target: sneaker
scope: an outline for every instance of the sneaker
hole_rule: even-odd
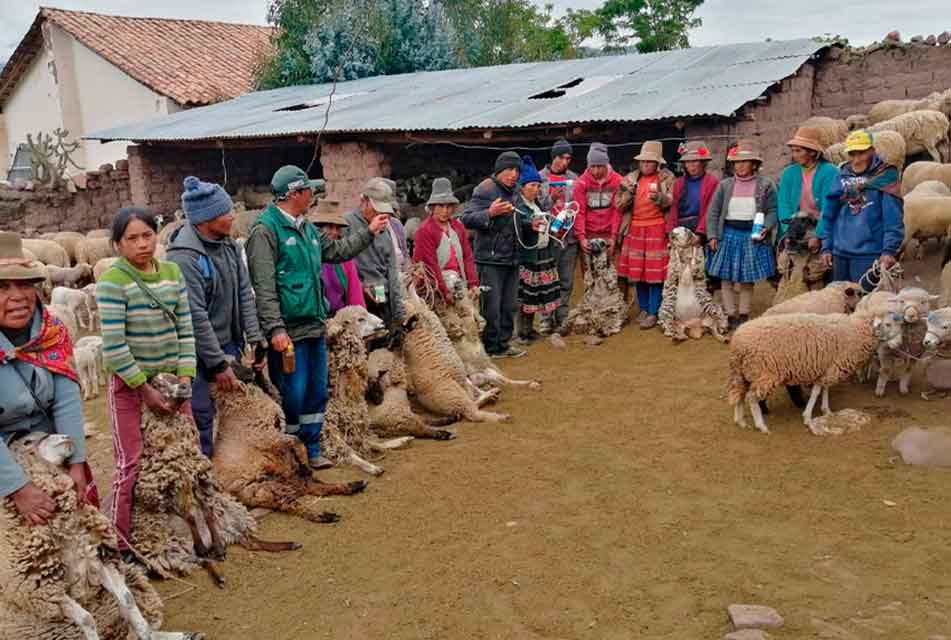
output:
[[[309,466],[314,470],[322,470],[331,468],[335,466],[333,462],[321,455],[315,458],[310,458],[308,462]]]
[[[658,320],[657,316],[653,315],[646,315],[640,322],[640,330],[648,330],[654,328],[657,324]]]

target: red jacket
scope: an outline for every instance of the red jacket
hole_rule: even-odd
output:
[[[592,177],[590,169],[586,169],[573,187],[572,200],[578,203],[579,208],[574,227],[574,232],[579,241],[584,241],[589,234],[613,238],[617,236],[621,221],[621,216],[616,206],[616,196],[622,180],[621,175],[609,167],[607,176],[604,181],[599,182]],[[602,194],[605,200],[610,193],[610,204],[605,208],[592,209],[590,205],[595,204]]]
[[[413,261],[426,264],[430,276],[446,302],[452,300],[452,296],[442,276],[442,269],[439,264],[437,252],[443,236],[443,230],[431,215],[418,226],[414,239]],[[463,255],[457,258],[464,270],[468,288],[480,286],[478,278],[472,250],[464,226],[457,218],[452,218],[449,223],[459,239]]]
[[[706,226],[707,212],[711,201],[720,181],[714,176],[709,173],[705,173],[701,185],[701,198],[699,219],[696,230],[697,234],[705,234]],[[673,201],[666,218],[666,229],[668,233],[676,227],[679,219],[679,203],[685,188],[685,176],[680,176],[674,183],[672,193]]]

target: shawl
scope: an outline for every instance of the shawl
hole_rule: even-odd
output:
[[[59,319],[52,316],[47,310],[43,308],[41,326],[39,334],[20,347],[14,348],[13,357],[34,366],[46,369],[55,374],[63,375],[77,383],[78,376],[71,364],[73,352],[73,346],[66,327]],[[0,360],[7,360],[9,355],[0,348]]]

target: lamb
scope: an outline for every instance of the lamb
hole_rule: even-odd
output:
[[[590,252],[583,257],[586,267],[584,275],[585,289],[581,302],[570,311],[566,323],[566,332],[583,333],[605,337],[619,333],[627,320],[628,308],[619,290],[617,273],[603,240],[595,239],[590,242]]]
[[[918,241],[916,253],[918,259],[923,258],[923,242],[929,238],[945,238],[951,225],[951,190],[941,182],[932,180],[922,182],[904,198],[904,219],[905,235],[897,256],[902,256],[913,241]]]
[[[75,313],[69,307],[59,304],[50,304],[45,306],[46,310],[54,317],[61,321],[65,327],[69,335],[72,342],[75,342],[79,337],[80,326]]]
[[[176,410],[191,397],[191,388],[170,374],[158,374],[150,381],[176,412],[162,417],[144,405],[142,421],[143,448],[139,479],[135,487],[135,501],[132,513],[132,538],[130,542],[150,568],[160,573],[186,573],[200,566],[208,568],[220,585],[223,581],[209,560],[223,560],[228,544],[238,543],[250,549],[285,551],[300,548],[296,543],[263,542],[254,537],[256,523],[243,505],[221,489],[213,473],[211,461],[201,454],[194,421]]]
[[[365,490],[366,482],[358,481],[342,484],[326,484],[313,479],[305,447],[297,437],[284,432],[284,415],[279,405],[262,389],[263,373],[258,371],[256,383],[246,367],[234,363],[233,367],[242,383],[236,392],[220,393],[213,386],[212,393],[216,403],[215,447],[212,459],[215,475],[222,487],[249,508],[266,508],[292,514],[314,522],[334,522],[337,515],[321,510],[316,497],[334,495],[353,495]]]
[[[686,227],[676,227],[670,234],[670,256],[659,316],[659,321],[665,335],[679,342],[689,337],[699,339],[708,329],[718,341],[727,342],[727,318],[722,308],[714,302],[706,287],[706,276],[704,266],[703,250],[696,241],[697,236]]]
[[[770,308],[764,312],[763,316],[775,316],[796,313],[825,314],[844,314],[851,313],[859,303],[861,290],[860,285],[854,282],[840,281],[831,283],[824,288],[816,291],[811,291],[798,295]]]
[[[77,243],[76,250],[76,261],[93,265],[104,258],[113,257],[116,255],[114,246],[110,237],[104,238],[87,238]]]
[[[103,386],[107,382],[103,367],[103,360],[102,355],[103,341],[100,335],[94,336],[85,336],[76,341],[74,345],[75,349],[83,348],[92,350],[95,356],[96,362],[96,379],[99,386]]]
[[[439,440],[447,440],[455,438],[455,434],[449,431],[435,428],[425,422],[423,418],[412,411],[407,390],[407,374],[405,366],[400,356],[392,351],[385,349],[377,349],[370,353],[368,360],[368,374],[371,390],[368,394],[370,426],[373,431],[382,437],[409,436]],[[448,424],[446,420],[438,424]]]
[[[861,129],[865,129],[872,124],[869,117],[864,114],[854,114],[844,118],[849,131],[853,131]]]
[[[947,116],[937,111],[920,110],[902,114],[888,120],[873,125],[867,129],[875,136],[884,131],[896,131],[905,139],[907,155],[914,155],[927,151],[935,162],[942,162],[942,156],[938,149],[938,145],[946,147],[948,143],[949,120]]]
[[[907,144],[902,135],[895,131],[881,131],[874,135],[874,144],[877,153],[886,165],[894,166],[900,170],[904,167],[907,154]],[[848,161],[848,155],[846,151],[844,142],[840,142],[826,148],[824,155],[829,161],[839,165]]]
[[[64,268],[53,265],[47,265],[47,271],[52,284],[56,287],[60,285],[72,288],[78,288],[80,282],[93,279],[93,271],[91,265],[84,263],[80,263],[70,268]]]
[[[871,123],[875,124],[889,120],[905,113],[922,110],[930,110],[940,112],[951,118],[951,90],[943,92],[934,92],[924,98],[917,100],[884,100],[874,105],[869,111],[868,118]]]
[[[36,239],[30,239],[26,238],[22,240],[23,247],[35,255],[36,259],[46,265],[53,265],[65,268],[70,266],[70,259],[65,249],[56,242],[52,240]]]
[[[100,367],[96,349],[91,346],[75,346],[73,353],[75,365],[79,379],[81,392],[83,400],[89,400],[98,396],[98,392],[100,385]]]
[[[87,296],[86,306],[90,314],[90,331],[98,331],[100,328],[100,321],[98,305],[96,298],[96,283],[92,282],[81,289]]]
[[[93,271],[94,280],[98,282],[104,272],[113,266],[119,259],[118,257],[107,257],[109,258],[104,258],[98,261],[94,264]]]
[[[87,639],[122,640],[132,637],[142,640],[199,640],[200,634],[154,631],[161,623],[162,601],[139,569],[120,563],[116,537],[108,519],[90,504],[80,504],[72,480],[65,472],[65,462],[72,453],[74,444],[69,437],[58,434],[34,433],[11,443],[11,452],[33,482],[56,502],[55,515],[43,526],[30,526],[17,512],[11,501],[5,501],[0,510],[0,585],[0,639],[44,638],[50,640],[72,640]]]
[[[926,161],[918,161],[910,164],[904,171],[902,177],[902,197],[906,196],[917,187],[920,183],[930,180],[936,180],[944,183],[947,187],[951,188],[951,164],[944,164],[936,162]]]
[[[812,393],[803,413],[803,421],[815,435],[825,435],[825,431],[813,423],[812,414],[820,393],[822,397],[822,412],[827,415],[831,412],[828,400],[828,388],[846,380],[866,364],[880,343],[884,342],[896,348],[902,343],[902,323],[889,316],[878,318],[862,311],[850,315],[840,314],[825,315],[802,313],[777,316],[763,316],[742,325],[734,334],[730,345],[728,399],[734,410],[734,420],[741,427],[747,427],[743,402],[748,403],[757,429],[763,433],[769,433],[759,405],[775,389],[781,386],[812,385]]]
[[[820,140],[823,147],[827,147],[844,140],[847,136],[849,132],[849,127],[846,121],[844,120],[821,116],[812,116],[799,126],[804,127],[814,128],[818,130],[820,134]]]
[[[89,306],[89,297],[86,291],[61,286],[53,287],[51,294],[51,304],[58,305],[69,309],[78,321],[78,325],[80,329],[91,329],[93,326],[93,313]]]

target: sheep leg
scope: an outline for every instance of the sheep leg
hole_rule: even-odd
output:
[[[740,427],[744,429],[748,428],[748,424],[746,420],[745,413],[743,406],[743,400],[734,405],[734,422]]]
[[[74,622],[82,632],[85,640],[99,640],[100,637],[97,631],[94,617],[73,599],[68,596],[64,596],[60,605],[63,615],[68,619]]]
[[[411,436],[404,436],[385,440],[378,440],[372,439],[367,442],[372,451],[383,452],[390,450],[395,450],[404,448],[408,446],[414,438]]]
[[[934,161],[938,163],[942,163],[942,159],[940,154],[935,143],[933,142],[929,142],[924,145],[926,150],[931,156]]]
[[[97,574],[104,589],[116,599],[121,617],[128,622],[136,636],[141,640],[153,640],[156,636],[151,630],[149,625],[139,609],[123,577],[114,566],[107,564],[101,564],[98,568]],[[168,634],[168,638],[177,637],[184,637],[184,634]]]
[[[828,387],[823,387],[822,393],[821,410],[824,415],[829,415],[832,413],[829,401],[829,391]]]
[[[204,512],[203,516],[211,537],[212,545],[210,555],[214,560],[224,560],[226,556],[226,545],[221,537],[217,521],[210,509]]]
[[[348,464],[356,467],[369,475],[378,476],[383,474],[384,470],[383,468],[368,461],[359,456],[357,453],[351,450],[348,454],[346,454],[340,462],[343,464]]]
[[[535,380],[517,380],[508,378],[499,370],[492,368],[488,368],[482,373],[489,382],[496,385],[519,386],[526,386],[533,390],[541,390],[541,383]]]
[[[201,557],[207,557],[209,554],[209,550],[205,545],[200,533],[194,513],[194,509],[192,509],[183,518],[186,522],[192,537],[193,545],[196,556]]]
[[[487,404],[498,400],[500,395],[500,391],[497,387],[488,391],[482,392],[480,389],[475,399],[476,408],[480,408]]]
[[[367,485],[366,481],[360,480],[347,483],[338,483],[334,484],[326,483],[311,479],[306,480],[305,491],[308,495],[317,496],[344,495],[354,495],[363,491]]]
[[[769,434],[770,432],[765,422],[759,402],[752,394],[748,394],[746,400],[753,418],[756,429],[762,433]]]
[[[907,395],[910,391],[910,383],[913,371],[913,366],[908,365],[899,378],[899,393],[902,395]]]
[[[339,516],[335,512],[324,511],[313,501],[304,500],[299,498],[288,504],[281,504],[280,510],[316,523],[334,523],[339,520]]]
[[[805,409],[802,414],[804,423],[814,435],[827,435],[827,432],[814,425],[812,418],[815,405],[818,400],[820,395],[823,391],[823,387],[819,384],[815,384],[812,389],[809,400]]]
[[[303,546],[299,543],[295,542],[289,542],[267,541],[250,534],[244,534],[238,539],[238,543],[244,548],[250,551],[261,551],[274,553],[298,550]]]
[[[464,419],[471,422],[500,422],[510,420],[510,415],[480,410],[475,406],[467,409],[463,416]]]
[[[880,368],[876,382],[875,395],[878,397],[882,397],[885,395],[888,381],[889,378],[886,371]]]

